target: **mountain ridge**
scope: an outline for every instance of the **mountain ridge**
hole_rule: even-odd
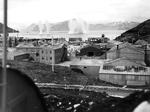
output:
[[[114,22],[110,23],[89,23],[88,26],[89,31],[93,31],[104,30],[127,30],[134,27],[140,23],[137,22]],[[68,25],[69,21],[67,19],[66,21],[55,23],[48,23],[50,27],[49,31],[69,31],[69,29]],[[40,30],[40,28],[38,24],[34,23],[35,24],[32,24],[23,30],[21,31],[25,32],[34,33],[38,33]],[[46,24],[43,24],[43,26],[44,26],[42,31],[45,32],[46,32]]]

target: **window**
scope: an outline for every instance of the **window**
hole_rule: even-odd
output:
[[[44,53],[43,49],[42,51],[42,55]]]
[[[37,58],[39,55],[39,53],[36,53]]]
[[[109,65],[104,65],[103,68],[105,70],[110,70],[114,68],[113,66]]]

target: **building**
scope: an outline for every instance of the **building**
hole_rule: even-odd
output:
[[[143,49],[139,48],[136,47],[128,43],[122,43],[120,44],[115,46],[110,49],[107,53],[107,59],[115,59],[125,57],[129,59],[137,62],[137,63],[145,65],[145,53]]]
[[[38,88],[30,78],[26,75],[17,70],[12,69],[8,68],[10,69],[7,69],[7,100],[6,111],[9,112],[48,112],[45,101],[39,89]],[[2,74],[2,68],[0,68],[0,74]],[[1,106],[0,109],[1,111]]]
[[[25,61],[30,60],[30,54],[26,53],[22,53],[24,54],[19,54],[15,55],[13,60],[21,61]]]
[[[79,69],[80,70],[86,75],[90,78],[97,79],[99,76],[99,72],[100,66],[103,62],[105,60],[91,59],[84,59],[80,60],[75,60],[70,63],[70,68],[73,69]]]
[[[115,84],[122,85],[128,85],[137,86],[150,85],[150,68],[142,65],[131,59],[129,59],[125,57],[121,58],[120,58],[113,60],[108,61],[102,64],[99,71],[99,79]]]
[[[133,44],[138,45],[139,45],[143,46],[148,44],[148,42],[144,40],[138,40]]]
[[[53,58],[52,53],[52,49],[54,52],[54,64],[56,64],[60,62],[65,61],[67,58],[67,49],[65,45],[66,44],[62,44],[58,45],[54,45],[54,47],[50,46],[52,45],[42,46],[37,47],[33,46],[23,46],[19,47],[19,46],[15,48],[19,51],[23,51],[22,52],[28,53],[30,54],[30,58],[31,56],[35,62],[38,62],[48,64],[52,64],[52,56]]]
[[[101,37],[89,37],[88,39],[88,43],[107,43],[110,39],[106,37],[105,36],[103,33]]]
[[[72,37],[70,37],[69,40],[69,44],[71,44],[80,45],[82,42],[82,38]]]
[[[16,47],[16,51],[19,51],[30,54],[30,58],[31,56],[33,58],[35,62],[40,62],[40,56],[39,58],[40,50],[43,48],[39,47],[36,47],[32,45],[34,44],[29,44],[23,45],[25,44],[21,45],[21,44]]]
[[[54,64],[57,64],[66,60],[67,58],[67,49],[65,45],[63,44],[55,46],[51,47],[53,46],[50,46],[42,47],[39,52],[39,59],[40,63],[51,64],[52,64],[53,59],[54,60]],[[53,52],[55,53],[52,53]]]
[[[86,56],[91,57],[96,56],[94,57],[98,56],[102,56],[100,55],[104,54],[105,50],[106,49],[102,49],[100,45],[96,45],[92,44],[91,45],[87,45],[80,49],[79,54],[78,52],[77,56]]]

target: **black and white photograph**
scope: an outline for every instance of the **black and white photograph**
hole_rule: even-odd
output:
[[[0,112],[150,112],[150,0],[0,0]]]

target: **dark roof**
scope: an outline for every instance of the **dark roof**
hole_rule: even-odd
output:
[[[46,112],[48,112],[48,110],[46,106],[46,103],[42,94],[39,89],[35,84],[32,79],[25,74],[18,70],[17,69],[7,68],[7,75],[11,75],[13,73],[18,76],[24,79],[25,81],[26,79],[26,81],[29,85],[33,87],[36,92],[37,95],[41,102],[42,106],[45,111]],[[0,72],[2,75],[2,69],[0,66]]]

